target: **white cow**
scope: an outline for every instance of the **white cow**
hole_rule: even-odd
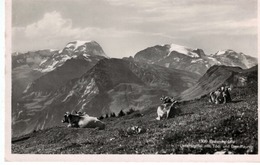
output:
[[[68,112],[66,112],[64,116],[64,120],[61,121],[64,123],[69,123],[68,126],[68,127],[72,127],[87,128],[94,128],[105,129],[105,124],[99,120],[95,117],[92,117],[86,114],[84,115],[80,115],[76,114],[76,115],[71,114]]]
[[[178,102],[176,101],[175,101],[171,103],[165,103],[159,106],[158,105],[157,112],[158,118],[157,116],[156,120],[160,120],[164,118],[168,119],[169,117],[170,112],[171,114],[171,110],[174,110],[173,106]]]

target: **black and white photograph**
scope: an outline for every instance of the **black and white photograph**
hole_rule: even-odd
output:
[[[6,18],[10,18],[9,41],[10,49],[6,56],[10,57],[9,67],[10,71],[10,105],[5,109],[6,117],[10,120],[8,128],[10,134],[6,140],[10,142],[8,160],[31,155],[35,156],[62,155],[66,158],[100,156],[110,156],[117,155],[117,161],[127,157],[132,161],[138,160],[130,157],[141,155],[154,157],[167,156],[168,160],[173,160],[178,156],[196,156],[205,157],[210,156],[230,158],[245,155],[254,158],[259,155],[258,142],[258,0],[252,0],[12,0],[7,3],[10,9]]]

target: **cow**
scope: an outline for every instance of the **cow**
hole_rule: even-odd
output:
[[[225,100],[225,104],[227,102],[232,102],[232,99],[230,94],[231,88],[232,87],[225,87],[223,96],[224,96]]]
[[[157,116],[156,120],[160,120],[164,118],[167,119],[171,116],[169,115],[173,113],[170,112],[174,110],[174,105],[178,102],[174,100],[174,98],[162,96],[160,99],[163,103],[162,105],[158,106],[157,111],[158,118]]]
[[[66,112],[62,121],[62,123],[69,123],[67,127],[85,128],[92,128],[105,129],[105,124],[99,120],[95,117],[92,117],[86,114],[84,115],[80,115],[76,114],[76,115],[71,114],[68,112]]]
[[[82,116],[87,115],[86,112],[74,111],[75,115]]]
[[[211,102],[217,104],[222,104],[222,103],[224,104],[228,102],[231,102],[232,101],[231,96],[229,91],[231,91],[231,88],[230,87],[226,87],[222,86],[222,87],[215,91],[210,93],[210,97],[209,102]]]
[[[171,103],[175,101],[173,97],[165,96],[162,96],[160,99],[164,105],[166,103]]]
[[[223,103],[224,101],[223,92],[219,89],[215,91],[210,93],[210,102],[217,104]]]

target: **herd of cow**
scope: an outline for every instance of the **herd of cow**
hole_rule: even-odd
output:
[[[77,112],[74,114],[72,114],[68,112],[66,112],[62,121],[64,123],[69,123],[68,126],[69,127],[90,128],[106,129],[105,128],[105,123],[99,120],[98,118],[90,116],[85,113]],[[155,119],[157,120],[167,119],[173,116],[175,110],[176,110],[175,106],[178,102],[172,97],[167,96],[163,96],[159,99],[163,102],[162,103],[157,109],[157,116],[159,116]],[[217,104],[224,104],[228,102],[232,102],[230,93],[231,89],[231,88],[227,86],[222,86],[215,91],[210,93],[209,96],[209,102]]]
[[[167,119],[173,116],[175,111],[176,111],[175,105],[179,102],[172,97],[167,96],[163,96],[159,99],[161,99],[162,103],[157,109],[157,113],[158,117],[155,119],[160,120],[165,118],[166,119]],[[224,104],[232,101],[230,93],[231,89],[231,87],[227,86],[222,86],[215,91],[214,91],[209,94],[209,102],[217,104]]]

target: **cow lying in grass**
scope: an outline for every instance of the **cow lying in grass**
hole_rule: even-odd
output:
[[[173,111],[175,110],[174,106],[177,102],[178,101],[174,100],[175,99],[170,97],[164,96],[163,95],[160,99],[163,103],[162,105],[158,106],[157,111],[157,115],[159,116],[155,119],[160,120],[164,118],[167,119],[170,117],[171,117],[172,111]]]
[[[99,120],[95,117],[92,117],[86,114],[81,115],[77,114],[74,115],[69,113],[70,112],[66,112],[62,121],[62,123],[69,123],[67,127],[85,128],[92,128],[105,129],[105,124]]]
[[[215,91],[210,93],[210,97],[209,102],[211,102],[217,104],[222,104],[222,103],[224,104],[228,102],[231,102],[232,101],[230,93],[231,89],[230,87],[221,87],[221,88]]]

